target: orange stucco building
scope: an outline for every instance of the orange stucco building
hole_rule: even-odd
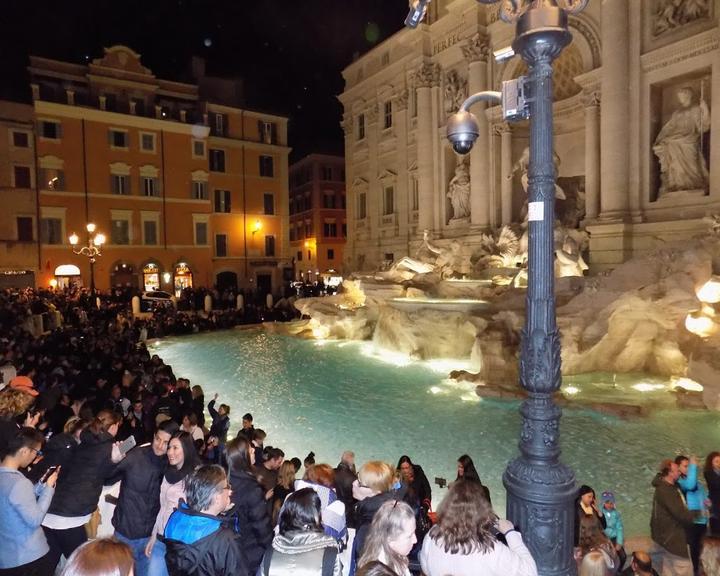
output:
[[[37,284],[76,281],[89,285],[89,260],[73,253],[67,237],[76,232],[82,245],[87,242],[86,224],[91,221],[107,239],[94,268],[95,285],[101,290],[118,285],[177,292],[185,286],[256,287],[261,291],[278,293],[292,275],[288,230],[288,169],[287,118],[243,109],[239,104],[233,82],[218,79],[208,82],[201,65],[192,84],[157,79],[141,62],[140,56],[125,46],[107,48],[103,57],[82,65],[31,56],[30,67],[35,137],[38,259]],[[57,268],[66,265],[79,267],[79,277],[72,277],[73,268]]]

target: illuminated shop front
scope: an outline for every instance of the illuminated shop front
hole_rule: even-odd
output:
[[[175,266],[174,271],[173,278],[174,294],[176,297],[180,297],[184,289],[193,287],[193,273],[187,263],[181,262]]]
[[[147,292],[161,290],[160,277],[160,270],[156,263],[147,263],[143,268],[143,290]]]

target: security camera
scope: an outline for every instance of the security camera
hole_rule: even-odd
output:
[[[448,120],[447,129],[447,136],[455,152],[462,155],[468,154],[472,148],[479,135],[479,125],[477,119],[474,114],[461,109]]]

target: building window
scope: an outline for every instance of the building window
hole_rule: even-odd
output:
[[[258,123],[258,128],[260,139],[263,143],[270,144],[277,144],[277,128],[275,123],[259,120]]]
[[[388,65],[390,61],[390,57],[389,52],[386,52],[382,54],[381,59],[381,65],[384,66]]]
[[[40,183],[43,189],[54,191],[61,191],[65,190],[64,171],[59,169],[41,168],[40,171]]]
[[[158,238],[157,229],[157,222],[153,220],[145,220],[143,223],[143,227],[144,245],[157,245],[157,236]]]
[[[128,149],[128,134],[126,131],[111,129],[109,131],[109,143],[112,148],[119,148]]]
[[[205,158],[206,154],[205,142],[201,140],[192,140],[192,154],[194,158]]]
[[[341,193],[340,196],[340,208],[344,210],[346,209],[346,197],[345,193]]]
[[[296,240],[296,230],[294,226],[291,226],[289,230],[289,240],[292,241]]]
[[[358,140],[363,140],[365,137],[365,115],[363,114],[359,114],[357,119],[358,125],[357,136]]]
[[[140,149],[145,152],[156,152],[156,135],[153,133],[140,132]]]
[[[412,211],[419,211],[419,182],[417,178],[413,178],[411,182],[411,195],[412,193],[411,201]]]
[[[217,112],[214,116],[213,135],[220,136],[226,136],[225,127],[225,116],[222,114],[217,114]]]
[[[199,200],[208,200],[207,186],[207,182],[201,181],[193,181],[191,191],[191,198]]]
[[[130,222],[126,219],[111,219],[111,243],[115,245],[130,245]]]
[[[303,260],[303,255],[302,251],[297,251],[296,258],[297,261],[300,262]]]
[[[335,209],[335,196],[334,192],[330,191],[325,191],[323,198],[323,207],[327,209]]]
[[[330,260],[334,260],[334,249],[327,249],[327,259]]]
[[[29,135],[27,132],[23,132],[13,131],[12,134],[12,138],[13,146],[19,148],[29,148],[30,145],[29,140]]]
[[[387,100],[384,104],[384,129],[392,128],[392,102]]]
[[[328,181],[332,181],[332,167],[324,166],[321,168],[322,180]]]
[[[335,223],[325,222],[324,225],[324,236],[326,237],[330,237],[332,238],[337,237],[337,224]]]
[[[311,250],[308,250],[307,253],[307,259],[310,260],[312,259],[312,254]]]
[[[130,177],[127,175],[122,175],[112,174],[111,177],[111,193],[118,195],[130,195],[131,191],[130,184]]]
[[[28,242],[33,241],[33,217],[17,217],[16,221],[17,223],[17,237],[18,241],[24,242]]]
[[[31,188],[31,172],[30,167],[26,166],[14,166],[14,186],[17,188]]]
[[[59,245],[63,243],[62,236],[62,219],[58,218],[42,218],[40,224],[40,238],[42,243],[45,244]]]
[[[216,172],[225,172],[225,151],[218,149],[209,149],[210,157],[210,170]]]
[[[305,226],[305,237],[308,238],[311,236],[312,230],[312,224],[310,223],[306,223]]]
[[[345,239],[347,236],[347,225],[348,224],[344,223],[342,225],[342,235]]]
[[[275,255],[275,237],[271,235],[265,235],[265,256],[271,257]]]
[[[410,102],[411,112],[411,117],[413,118],[417,117],[418,104],[417,95],[417,89],[410,89],[410,96],[411,104]]]
[[[61,123],[54,121],[44,120],[40,122],[40,133],[41,137],[49,139],[60,139],[62,135]]]
[[[259,166],[260,176],[267,177],[274,177],[274,160],[272,156],[261,155],[259,158]]]
[[[214,211],[217,213],[229,213],[231,210],[231,196],[229,190],[224,190],[216,189],[214,192]]]
[[[367,195],[365,192],[361,192],[358,196],[358,219],[365,219],[367,215],[367,203],[366,201]]]
[[[147,197],[156,197],[160,195],[159,190],[158,179],[154,177],[143,177],[142,182],[144,194]]]
[[[208,226],[207,222],[195,222],[195,245],[207,245],[208,233]]]
[[[264,203],[264,214],[271,215],[275,214],[274,205],[274,195],[271,193],[265,193],[263,197]]]
[[[385,253],[384,256],[384,260],[387,262],[393,262],[394,260],[394,253]]]
[[[394,188],[391,186],[389,186],[384,189],[383,206],[383,215],[389,215],[394,213]]]
[[[215,234],[215,253],[216,257],[227,257],[227,234]]]

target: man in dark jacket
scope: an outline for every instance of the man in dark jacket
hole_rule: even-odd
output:
[[[344,451],[341,457],[341,460],[335,470],[335,487],[338,499],[345,504],[346,518],[346,522],[348,527],[354,528],[355,526],[353,514],[355,505],[357,501],[353,498],[352,491],[352,486],[357,477],[354,459],[354,453],[351,451]]]
[[[160,424],[154,435],[152,443],[132,449],[124,460],[118,464],[116,472],[107,483],[112,484],[121,479],[119,496],[112,520],[117,539],[128,544],[133,552],[136,573],[141,576],[147,573],[149,560],[145,554],[145,547],[150,536],[160,508],[160,488],[167,465],[166,453],[170,439],[179,428],[175,421],[165,421]]]
[[[201,467],[186,478],[186,500],[171,516],[165,528],[166,562],[170,576],[216,576],[243,575],[248,573],[247,563],[239,544],[238,534],[232,518],[227,519],[219,516],[231,507],[231,492],[224,469],[216,465],[207,465]]]
[[[653,565],[657,567],[658,571],[676,576],[692,576],[693,568],[689,553],[686,530],[692,527],[697,514],[688,510],[679,488],[675,486],[680,474],[678,465],[673,460],[664,460],[660,466],[660,471],[652,483],[655,489],[651,519],[651,535],[655,548],[652,552],[653,557]]]

